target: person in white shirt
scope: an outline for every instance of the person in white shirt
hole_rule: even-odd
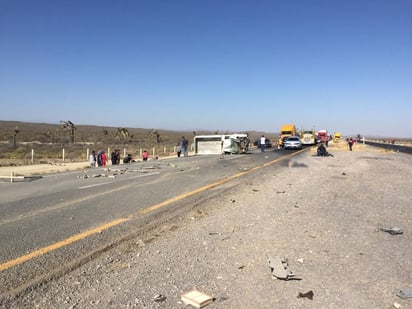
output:
[[[92,151],[91,155],[90,153],[89,159],[90,167],[94,167],[96,166],[96,162],[97,160],[95,151]]]
[[[266,143],[266,139],[263,134],[260,139],[260,144],[261,152],[264,152],[265,147]]]

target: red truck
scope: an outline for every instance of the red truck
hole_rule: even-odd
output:
[[[317,137],[318,141],[322,143],[326,143],[328,141],[329,137],[329,136],[326,130],[319,130],[317,133]]]

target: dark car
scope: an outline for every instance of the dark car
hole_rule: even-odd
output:
[[[270,140],[266,138],[265,141],[265,148],[272,148],[272,144]],[[256,140],[253,144],[254,146],[259,147],[260,147],[260,139]]]

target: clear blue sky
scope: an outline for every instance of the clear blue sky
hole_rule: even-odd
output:
[[[0,120],[58,123],[62,120],[70,120],[77,124],[181,130],[257,131],[278,132],[282,123],[294,123],[300,128],[327,129],[332,132],[412,138],[412,0],[302,0],[298,1],[186,0],[161,1],[151,0],[92,1],[84,0],[0,0]]]

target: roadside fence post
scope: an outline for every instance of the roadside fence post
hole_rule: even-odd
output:
[[[33,165],[34,161],[34,149],[32,149],[31,152],[31,162]]]
[[[155,156],[155,147],[152,148],[153,156],[154,158]]]
[[[62,159],[64,163],[65,160],[65,150],[63,147],[62,152]]]

